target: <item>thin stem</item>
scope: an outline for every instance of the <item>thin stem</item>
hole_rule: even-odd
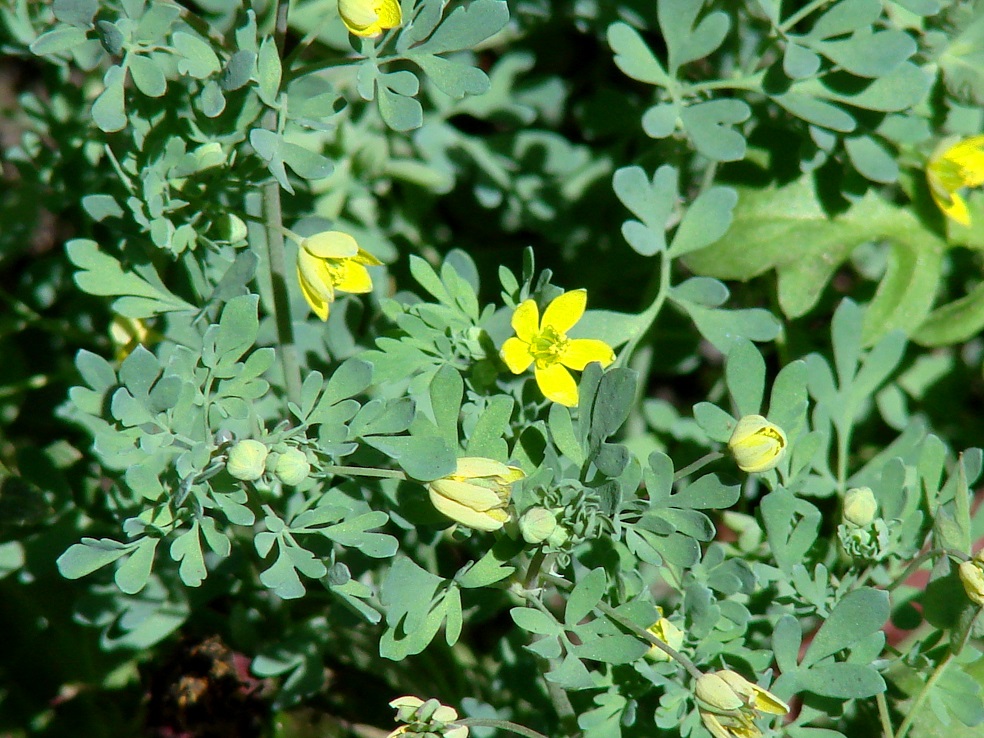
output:
[[[599,602],[597,607],[610,618],[629,630],[635,635],[655,646],[679,663],[688,671],[695,680],[701,678],[703,674],[690,659],[674,649],[650,632],[623,616],[605,602]]]
[[[510,721],[494,719],[472,718],[465,718],[455,721],[455,724],[464,726],[475,727],[489,727],[512,732],[530,738],[546,738],[548,737],[534,730]]]
[[[301,388],[300,370],[294,339],[286,274],[286,259],[284,241],[280,186],[274,178],[262,188],[262,212],[267,225],[266,242],[273,300],[273,311],[277,330],[278,352],[284,374],[287,403],[300,404]],[[282,54],[287,28],[289,0],[278,0],[276,8],[276,19],[275,38],[278,50]],[[264,127],[272,131],[278,131],[278,112],[270,108],[264,116]]]
[[[674,474],[673,481],[678,481],[697,471],[707,465],[723,457],[723,453],[719,451],[712,451],[680,470]]]
[[[657,292],[652,302],[639,317],[643,319],[644,324],[628,342],[620,353],[617,363],[622,366],[628,365],[633,353],[641,341],[647,336],[660,312],[663,305],[668,296],[670,287],[670,269],[671,259],[665,250],[661,254],[659,278]]]
[[[338,475],[398,479],[404,480],[408,479],[407,475],[403,472],[394,470],[337,465],[326,465],[322,467],[322,471]]]
[[[895,738],[904,738],[918,714],[923,703],[928,697],[932,689],[942,676],[946,668],[955,656],[951,650],[939,663],[912,703],[910,707],[909,711],[895,735]]]
[[[814,0],[788,18],[777,27],[778,32],[785,34],[800,21],[833,0]]]
[[[758,72],[746,76],[731,78],[719,79],[693,83],[690,87],[691,92],[699,93],[717,90],[760,90],[762,85],[762,80],[764,76],[764,72]]]
[[[910,563],[902,573],[884,589],[889,592],[904,583],[919,566],[928,559],[943,554],[959,559],[963,561],[968,560],[967,555],[955,549],[943,548],[935,548],[926,551],[920,554],[914,559]]]
[[[876,694],[876,702],[878,709],[882,730],[883,738],[893,738],[894,731],[892,725],[887,702],[883,693]]]
[[[546,555],[542,547],[534,553],[527,570],[523,585],[524,589],[529,590],[539,574],[540,570]]]

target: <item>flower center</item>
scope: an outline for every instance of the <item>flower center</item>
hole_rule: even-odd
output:
[[[559,333],[552,327],[546,325],[533,338],[530,344],[530,352],[534,358],[538,367],[544,368],[558,362],[560,358],[568,348],[569,340],[565,334]]]
[[[344,260],[328,258],[324,260],[325,268],[332,285],[335,286],[341,283],[344,277]]]

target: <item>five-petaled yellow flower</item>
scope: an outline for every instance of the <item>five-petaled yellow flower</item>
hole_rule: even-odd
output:
[[[541,320],[536,302],[531,299],[520,303],[513,315],[511,324],[517,335],[506,340],[500,352],[502,359],[514,374],[520,374],[533,365],[536,381],[542,393],[550,400],[566,406],[575,406],[578,402],[578,387],[568,369],[583,370],[588,363],[599,362],[604,368],[616,359],[612,348],[603,341],[595,339],[569,339],[566,334],[581,318],[585,310],[587,293],[582,289],[563,293],[548,305]]]
[[[298,279],[304,296],[311,309],[323,320],[327,320],[330,304],[335,300],[335,291],[354,293],[366,293],[372,291],[372,281],[366,266],[383,264],[379,260],[359,247],[352,235],[336,231],[327,231],[302,239],[300,243],[297,264]]]
[[[339,14],[349,32],[360,37],[369,37],[378,35],[384,30],[399,27],[402,23],[402,12],[399,0],[339,0],[338,4]]]
[[[481,457],[464,457],[458,458],[455,473],[430,482],[428,486],[429,497],[436,509],[448,517],[466,526],[477,530],[492,531],[500,529],[509,519],[509,514],[505,509],[510,499],[512,484],[526,476],[521,469],[494,460]]]
[[[965,201],[958,191],[964,188],[980,187],[984,182],[984,135],[979,135],[956,143],[933,154],[930,159],[927,168],[927,178],[933,199],[945,215],[966,226],[970,226],[970,215]]]
[[[762,712],[776,715],[786,715],[789,711],[788,705],[771,693],[729,669],[702,675],[697,681],[695,689],[700,717],[704,725],[715,738],[760,738],[763,734],[753,721]]]

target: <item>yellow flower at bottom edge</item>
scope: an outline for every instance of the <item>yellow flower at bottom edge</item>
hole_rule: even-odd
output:
[[[428,483],[428,489],[430,500],[437,510],[448,517],[470,528],[485,531],[499,530],[510,518],[505,509],[510,499],[512,484],[525,476],[521,469],[482,457],[464,457],[458,458],[455,473]]]
[[[300,244],[297,261],[297,273],[302,292],[311,309],[323,320],[327,320],[330,305],[334,300],[336,291],[352,293],[366,293],[372,291],[372,281],[366,266],[377,266],[383,263],[359,247],[352,235],[336,231],[327,231],[303,239]]]
[[[695,689],[701,720],[715,738],[759,738],[763,734],[752,720],[761,712],[777,715],[786,715],[789,710],[788,705],[771,693],[730,670],[704,673],[697,681]]]
[[[547,306],[541,320],[536,302],[532,299],[524,301],[515,309],[511,324],[516,334],[503,344],[500,355],[512,373],[521,374],[533,365],[537,385],[546,398],[566,406],[576,406],[578,402],[578,387],[568,369],[582,371],[590,362],[599,362],[604,368],[616,359],[612,348],[603,341],[595,339],[569,339],[566,334],[581,318],[585,310],[587,293],[582,289],[561,294]]]
[[[362,37],[371,37],[379,34],[384,30],[398,27],[402,25],[402,12],[399,0],[339,0],[338,5],[339,14],[348,31],[355,35]]]
[[[946,216],[966,226],[970,226],[970,215],[965,201],[958,191],[964,188],[980,187],[984,182],[984,134],[963,140],[937,151],[931,157],[926,169],[927,179],[933,199]]]

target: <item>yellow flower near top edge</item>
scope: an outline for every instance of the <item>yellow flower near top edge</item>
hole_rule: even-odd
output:
[[[402,12],[399,0],[339,0],[338,5],[339,14],[348,31],[355,35],[362,37],[370,37],[375,36],[386,30],[402,26]]]
[[[499,530],[510,518],[505,508],[510,500],[512,484],[526,476],[521,469],[482,457],[463,457],[458,459],[454,473],[428,483],[428,489],[430,500],[437,510],[448,517],[470,528],[485,531]]]
[[[326,231],[301,240],[297,262],[297,273],[302,292],[311,309],[324,321],[328,317],[330,305],[334,300],[336,291],[352,293],[366,293],[372,291],[372,281],[366,266],[381,265],[380,261],[360,247],[351,235],[337,231]]]
[[[521,374],[533,365],[537,384],[546,398],[566,406],[576,406],[578,402],[578,387],[568,369],[582,371],[590,362],[599,362],[604,368],[616,359],[612,348],[603,341],[595,339],[569,339],[566,334],[580,319],[585,311],[587,292],[582,289],[562,293],[546,307],[541,320],[536,302],[532,299],[524,301],[516,309],[512,318],[512,326],[516,334],[503,344],[500,355],[512,373]]]
[[[960,189],[978,187],[984,184],[984,135],[979,135],[958,142],[935,152],[930,158],[926,171],[927,179],[933,199],[946,216],[966,226],[970,226],[970,216],[965,200],[959,193]]]

